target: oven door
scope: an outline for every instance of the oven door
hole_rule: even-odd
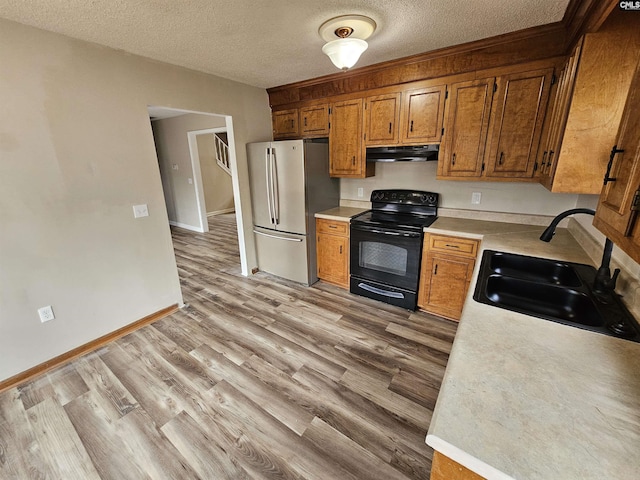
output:
[[[371,280],[377,283],[410,291],[417,292],[418,286],[420,262],[422,247],[422,232],[410,232],[361,224],[351,224],[350,239],[350,274],[361,279]]]

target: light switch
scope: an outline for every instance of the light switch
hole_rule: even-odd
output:
[[[139,205],[135,205],[133,206],[134,216],[136,218],[145,217],[149,216],[147,204],[143,204]]]
[[[364,197],[363,196],[363,188],[361,187],[360,186],[357,190],[357,196],[360,198]]]
[[[188,178],[188,182],[190,185],[193,184],[193,180],[192,178]]]
[[[472,193],[471,204],[480,204],[481,202],[481,192],[474,192]]]

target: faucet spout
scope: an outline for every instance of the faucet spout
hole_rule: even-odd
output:
[[[608,238],[606,238],[601,264],[597,272],[592,289],[597,295],[606,295],[612,293],[615,289],[617,279],[621,269],[615,269],[613,276],[611,276],[610,269],[610,263],[613,246],[613,242]],[[575,214],[588,214],[594,216],[595,210],[584,208],[575,208],[563,212],[557,215],[541,235],[539,240],[550,242],[553,237],[556,228],[560,221],[569,216]]]

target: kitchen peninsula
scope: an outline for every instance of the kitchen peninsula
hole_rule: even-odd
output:
[[[637,448],[640,443],[640,344],[560,324],[478,303],[472,297],[479,268],[477,264],[426,441],[437,451],[483,477],[493,479],[600,479],[605,478],[636,479],[640,470]],[[489,249],[591,264],[591,260],[566,229],[560,229],[552,243],[543,243],[538,238],[544,227],[448,218],[439,218],[427,232],[482,238],[481,250]]]

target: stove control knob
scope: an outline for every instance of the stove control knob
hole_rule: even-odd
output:
[[[429,197],[428,195],[424,194],[423,193],[420,197],[420,201],[423,203],[426,203]]]
[[[394,192],[391,196],[392,199],[396,199],[397,198],[397,194],[395,193]]]

